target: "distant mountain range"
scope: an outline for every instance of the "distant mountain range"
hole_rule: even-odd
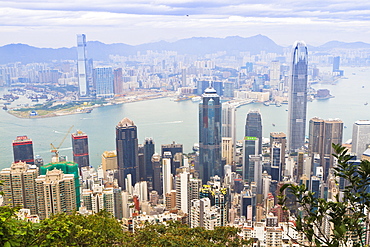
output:
[[[257,35],[251,37],[245,38],[237,36],[233,36],[224,38],[200,37],[195,37],[186,39],[182,39],[175,42],[170,42],[162,41],[138,45],[134,46],[121,43],[111,44],[105,44],[98,41],[89,41],[87,44],[87,51],[88,57],[97,60],[108,60],[109,55],[119,55],[124,56],[136,54],[138,51],[145,52],[148,50],[161,51],[175,51],[181,54],[203,55],[220,51],[225,51],[229,54],[237,54],[237,52],[249,52],[252,54],[258,54],[262,51],[278,53],[282,53],[284,47],[277,45],[274,41],[267,37],[262,35]],[[11,44],[0,47],[0,64],[16,62],[28,63],[35,62],[48,62],[54,60],[76,60],[77,56],[76,51],[76,47],[68,48],[40,48],[34,47],[24,44]],[[348,43],[336,41],[331,41],[317,47],[309,46],[309,51],[319,51],[324,52],[339,48],[351,49],[366,48],[370,49],[370,44],[359,42]]]

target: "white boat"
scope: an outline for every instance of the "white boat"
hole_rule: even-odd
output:
[[[200,102],[202,98],[200,97],[202,96],[196,96],[192,98],[192,102]]]

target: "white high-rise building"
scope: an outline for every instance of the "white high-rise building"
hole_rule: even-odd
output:
[[[236,138],[236,110],[235,106],[229,103],[223,103],[222,106],[222,138],[231,138],[232,150],[232,159],[235,160],[235,156]],[[223,149],[223,153],[224,155],[224,151]]]
[[[79,92],[79,96],[81,97],[85,97],[89,96],[89,92],[87,76],[87,67],[86,46],[86,38],[85,34],[78,34],[77,37],[77,51],[78,59],[77,64],[78,76]]]
[[[190,227],[194,228],[195,227],[203,227],[208,230],[212,230],[216,227],[221,225],[221,216],[219,208],[212,206],[209,198],[203,198],[198,200],[196,199],[191,202],[192,203],[190,215]]]
[[[360,120],[355,122],[353,126],[352,141],[352,152],[354,153],[360,158],[362,154],[363,154],[370,144],[370,121],[368,120]]]
[[[176,175],[176,183],[175,181],[176,187],[176,207],[181,210],[185,213],[188,213],[188,196],[189,198],[188,191],[188,184],[190,177],[191,176],[189,172],[183,171],[183,172]]]
[[[270,86],[274,88],[277,88],[280,80],[280,62],[275,60],[271,62],[269,74],[270,76]]]
[[[176,192],[176,207],[181,210],[185,213],[190,214],[191,200],[195,199],[199,199],[199,192],[202,185],[202,183],[200,179],[196,179],[192,177],[192,174],[185,170],[184,169],[181,173],[177,174],[175,178]]]
[[[144,202],[148,201],[148,182],[146,181],[140,181],[135,184],[134,193],[135,196],[136,194],[139,198],[140,202]]]
[[[37,214],[38,209],[37,205],[37,201],[35,184],[35,180],[38,175],[38,168],[34,165],[30,165],[24,162],[18,162],[16,163],[12,163],[11,167],[3,169],[0,173],[0,179],[3,183],[2,190],[4,194],[3,197],[3,205],[15,207],[20,206],[24,208],[30,209],[31,214]]]
[[[76,194],[74,179],[74,174],[64,174],[63,171],[56,169],[53,170],[47,171],[46,175],[42,175],[35,179],[37,196],[39,215],[40,219],[49,218],[52,214],[63,213],[71,214],[75,210],[77,209]]]
[[[164,201],[166,201],[165,198],[167,193],[170,193],[172,189],[172,183],[171,164],[171,158],[169,157],[172,157],[171,152],[164,152],[162,160],[162,165],[163,183],[163,193]]]

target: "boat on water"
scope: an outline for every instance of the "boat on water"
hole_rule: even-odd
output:
[[[364,105],[368,105],[368,102],[365,102]]]
[[[267,101],[263,103],[265,106],[269,106],[270,104],[271,103]]]
[[[272,125],[274,128],[276,126],[273,122]]]
[[[279,102],[277,102],[276,105],[276,107],[281,107],[281,103]]]
[[[191,99],[187,96],[180,96],[174,99],[175,103],[176,102],[188,100]]]
[[[192,98],[192,102],[200,102],[202,98],[200,97],[202,96],[196,96]]]

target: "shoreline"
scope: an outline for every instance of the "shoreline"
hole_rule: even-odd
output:
[[[115,105],[131,103],[156,99],[169,97],[173,97],[173,93],[165,92],[155,95],[142,96],[144,95],[129,96],[128,98],[118,98],[110,100],[105,104],[99,104],[83,107],[76,107],[74,106],[68,109],[65,109],[47,112],[42,112],[46,110],[34,110],[37,112],[41,112],[43,115],[36,114],[38,115],[31,115],[32,110],[26,111],[18,111],[11,109],[6,110],[8,114],[16,117],[22,119],[28,119],[47,118],[63,116],[69,115],[80,114],[86,114],[90,113],[94,108],[98,108],[106,106],[111,106]],[[21,107],[17,109],[22,109]]]

